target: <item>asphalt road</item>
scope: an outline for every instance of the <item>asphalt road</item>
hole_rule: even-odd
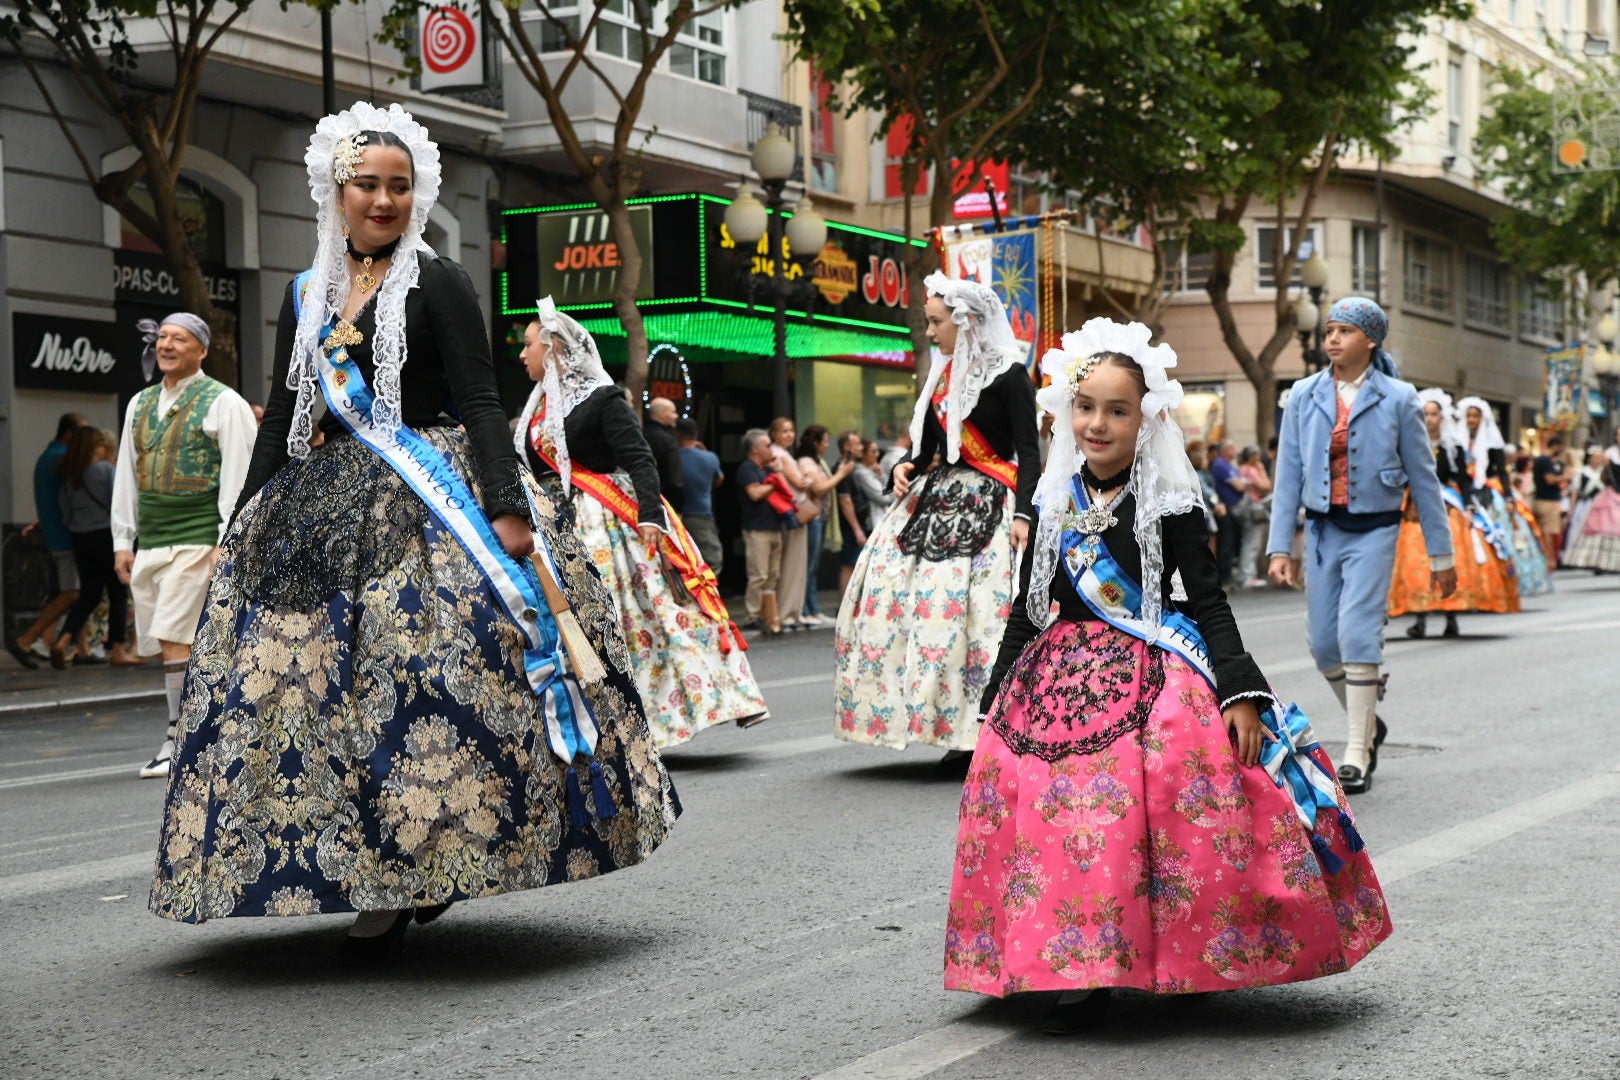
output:
[[[1185,1000],[1118,997],[1105,1029],[1075,1041],[1035,1033],[1045,1000],[999,1002],[941,990],[942,934],[960,783],[935,771],[936,750],[894,752],[839,744],[830,737],[831,630],[757,643],[751,656],[775,717],[761,728],[712,730],[666,756],[687,809],[668,844],[646,865],[589,882],[468,903],[407,937],[405,961],[386,972],[349,972],[331,958],[350,917],[222,920],[199,927],[172,925],[145,910],[163,785],[133,776],[162,733],[161,710],[150,705],[0,718],[0,1077],[503,1078],[992,1078],[1513,1077],[1620,1078],[1620,578],[1559,574],[1559,592],[1519,615],[1465,617],[1458,641],[1391,641],[1391,694],[1381,711],[1391,727],[1374,790],[1354,805],[1393,909],[1395,936],[1355,970],[1323,981]],[[1248,644],[1281,692],[1324,717],[1332,700],[1304,652],[1301,597],[1271,592],[1234,601]]]

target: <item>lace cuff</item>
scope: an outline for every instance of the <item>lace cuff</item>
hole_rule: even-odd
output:
[[[1237,693],[1221,701],[1219,707],[1222,711],[1239,701],[1249,699],[1265,699],[1271,702],[1277,702],[1275,695],[1270,690],[1250,690]]]

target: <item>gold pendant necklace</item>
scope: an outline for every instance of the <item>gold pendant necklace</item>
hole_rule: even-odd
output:
[[[355,285],[364,293],[368,293],[376,287],[378,279],[369,272],[373,262],[373,256],[367,254],[361,261],[361,272],[355,279]]]

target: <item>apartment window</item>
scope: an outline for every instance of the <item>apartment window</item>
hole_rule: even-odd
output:
[[[1463,65],[1460,56],[1453,54],[1448,63],[1447,93],[1448,115],[1447,135],[1449,149],[1454,153],[1460,152],[1462,137],[1463,101]]]
[[[1165,269],[1164,290],[1167,295],[1203,292],[1212,274],[1214,252],[1196,253],[1189,251],[1182,240],[1171,239],[1163,241]]]
[[[1352,278],[1351,287],[1353,292],[1365,296],[1376,297],[1380,295],[1381,283],[1381,237],[1377,225],[1355,224],[1352,228]]]
[[[1520,0],[1509,0],[1508,9],[1508,15],[1510,24],[1514,26],[1519,26],[1521,19],[1521,5]]]
[[[1264,289],[1277,287],[1274,257],[1274,243],[1278,231],[1275,226],[1259,226],[1256,231],[1255,254],[1258,270],[1258,287]],[[1290,284],[1296,286],[1303,285],[1299,275],[1300,267],[1312,254],[1320,251],[1320,225],[1312,224],[1300,244],[1294,267],[1294,275]],[[1289,226],[1285,234],[1284,247],[1293,242],[1294,228]]]
[[[1449,245],[1420,236],[1407,235],[1404,242],[1404,264],[1403,299],[1408,306],[1447,316],[1452,315],[1452,288],[1451,249]]]
[[[1561,337],[1563,328],[1562,305],[1543,282],[1526,279],[1520,283],[1520,325],[1521,337],[1537,339],[1544,341],[1558,341]]]
[[[690,19],[677,36],[669,51],[670,70],[674,73],[715,85],[726,85],[726,68],[724,10],[716,10]]]
[[[595,35],[596,52],[639,64],[644,57],[647,38],[653,33],[652,26],[645,26],[637,21],[637,9],[631,0],[607,0],[602,8]],[[651,13],[649,9],[645,16],[650,19]]]
[[[838,192],[837,145],[835,135],[835,118],[830,98],[831,88],[812,66],[810,76],[811,114],[810,147],[811,169],[810,183],[814,190],[832,193]]]
[[[1538,35],[1545,35],[1547,31],[1547,0],[1536,0],[1536,27]]]
[[[1489,257],[1468,253],[1465,262],[1466,289],[1465,304],[1465,318],[1467,322],[1487,329],[1505,331],[1510,330],[1509,311],[1509,279],[1506,269],[1499,263]]]

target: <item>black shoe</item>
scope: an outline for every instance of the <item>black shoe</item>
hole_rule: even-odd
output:
[[[1378,759],[1378,749],[1384,741],[1388,732],[1387,726],[1380,718],[1375,715],[1375,731],[1372,743],[1367,773],[1368,779],[1376,771]]]
[[[960,776],[965,778],[971,764],[972,752],[964,750],[948,750],[935,767],[938,772]]]
[[[1419,620],[1414,622],[1406,631],[1406,636],[1413,639],[1422,639],[1426,637],[1426,621]]]
[[[84,654],[77,654],[72,657],[70,663],[74,666],[99,665],[108,663],[106,657],[99,657],[86,653]]]
[[[427,925],[440,917],[451,907],[453,902],[447,902],[442,904],[419,907],[414,910],[414,921],[419,925]]]
[[[1040,1030],[1046,1034],[1056,1036],[1076,1036],[1100,1025],[1110,1000],[1110,993],[1107,988],[1091,990],[1086,996],[1072,1003],[1063,1003],[1061,995],[1041,1023]]]
[[[339,949],[339,958],[345,967],[367,967],[384,965],[398,959],[402,953],[403,936],[413,917],[413,910],[408,909],[398,912],[391,927],[381,935],[365,938],[346,936]]]
[[[1455,618],[1448,617],[1445,627],[1442,633],[1442,637],[1447,638],[1456,638],[1460,636],[1460,630]]]
[[[1354,765],[1339,765],[1337,776],[1340,786],[1346,795],[1359,794],[1369,791],[1372,784],[1370,770],[1365,773]]]
[[[25,668],[31,670],[37,670],[39,666],[38,662],[27,650],[23,648],[15,637],[8,637],[5,641],[5,649]]]

